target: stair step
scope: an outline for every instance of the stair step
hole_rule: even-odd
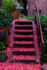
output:
[[[34,51],[35,53],[35,48],[13,48],[13,51]]]
[[[26,27],[22,26],[22,27],[15,26],[15,29],[23,29],[24,30],[26,29],[29,30],[34,28],[31,26]]]
[[[34,38],[28,38],[30,37],[26,38],[16,37],[14,37],[14,41],[34,41]]]
[[[12,57],[13,61],[14,59],[18,60],[22,60],[26,59],[31,60],[36,60],[36,56],[31,55],[33,56],[29,56],[25,55],[27,56],[22,55],[18,55],[18,56],[13,55]]]
[[[31,25],[17,25],[17,24],[15,26],[21,27],[24,26],[22,27],[33,26]]]
[[[14,44],[34,44],[34,41],[14,41]]]
[[[27,37],[31,38],[35,36],[31,35],[16,35],[15,33],[14,37],[25,37],[23,38]]]
[[[36,61],[34,60],[14,60],[14,62],[19,63],[23,63],[27,64],[36,63]]]
[[[31,32],[16,32],[18,31],[14,32],[15,34],[22,35],[33,35],[33,34],[32,30]]]
[[[13,31],[22,32],[33,32],[33,30],[24,30],[16,29]]]
[[[26,55],[24,56],[29,55],[35,55],[35,52],[31,51],[12,51],[12,54],[15,55]]]
[[[34,44],[13,44],[13,47],[16,48],[34,48]]]
[[[22,25],[32,25],[32,22],[15,22],[15,24]]]

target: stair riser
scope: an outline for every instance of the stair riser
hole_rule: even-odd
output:
[[[30,64],[35,63],[36,65],[36,61],[34,60],[16,60],[11,62],[20,63]]]
[[[14,32],[14,34],[21,35],[33,35],[33,32],[16,32],[18,31]]]
[[[15,25],[15,29],[27,30],[32,30],[30,29],[34,30],[33,29],[30,25],[30,27],[16,27]]]
[[[15,41],[34,41],[34,38],[23,38],[17,37],[19,38],[15,37],[14,40]]]
[[[16,48],[34,48],[34,44],[14,44],[13,47]]]
[[[26,55],[24,56],[28,55],[32,55],[30,56],[35,55],[35,52],[27,51],[28,52],[22,51],[13,51],[12,54],[15,55]]]
[[[14,24],[21,25],[32,25],[32,22],[17,22]]]

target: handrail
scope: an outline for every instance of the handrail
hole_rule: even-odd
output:
[[[38,29],[40,32],[40,33],[42,44],[43,46],[44,42],[43,35],[41,25],[39,13],[38,9],[37,2],[35,2],[36,14],[35,12],[37,23]]]

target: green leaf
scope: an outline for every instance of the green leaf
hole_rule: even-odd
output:
[[[4,49],[5,47],[3,43],[1,41],[0,43],[0,49]]]

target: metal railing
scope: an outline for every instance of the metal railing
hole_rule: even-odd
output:
[[[37,5],[37,2],[35,2],[36,14],[35,12],[37,23],[37,27],[39,34],[41,41],[42,46],[44,43],[43,35],[41,25],[39,13]]]
[[[37,26],[38,34],[39,39],[38,40],[41,51],[41,63],[43,66],[43,51],[44,47],[43,49],[44,41],[43,35],[42,31],[40,19],[39,12],[37,5],[37,1],[35,4],[36,10],[36,14],[35,12],[37,22]],[[40,44],[41,44],[41,45],[40,46]]]

